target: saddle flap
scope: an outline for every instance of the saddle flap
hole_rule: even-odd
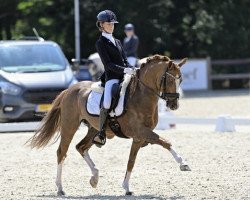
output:
[[[111,129],[115,134],[115,135],[119,137],[128,139],[130,137],[125,136],[122,131],[121,128],[120,124],[119,123],[116,118],[112,118],[110,119],[109,120],[109,126]]]

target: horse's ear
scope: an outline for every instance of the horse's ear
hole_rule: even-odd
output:
[[[170,70],[171,69],[173,64],[173,60],[169,60],[168,62],[168,66]]]
[[[185,58],[181,60],[180,63],[178,63],[179,68],[180,67],[185,64],[188,58]]]

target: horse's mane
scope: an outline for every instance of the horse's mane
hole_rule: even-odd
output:
[[[158,55],[154,55],[147,58],[145,63],[142,63],[140,68],[142,69],[143,68],[148,64],[154,62],[155,61],[159,61],[157,62],[162,61],[170,61],[171,59],[169,57],[160,55],[156,54]]]
[[[169,57],[156,54],[156,55],[151,56],[143,59],[143,63],[142,61],[140,68],[141,69],[146,68],[144,67],[150,63],[163,61],[164,62],[168,62],[168,61],[172,62],[172,61]],[[130,89],[130,97],[132,97],[134,95],[138,82],[136,78],[132,78]],[[145,60],[147,61],[144,61]],[[138,73],[137,74],[138,76]]]

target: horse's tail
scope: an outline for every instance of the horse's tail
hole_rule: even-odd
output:
[[[38,148],[45,147],[49,142],[55,134],[56,132],[60,131],[61,125],[61,102],[65,95],[67,90],[62,91],[53,102],[52,108],[51,109],[47,114],[42,121],[42,125],[36,132],[33,137],[30,138],[26,143],[26,144],[29,143],[28,145],[32,148]],[[57,140],[56,138],[55,142]],[[59,137],[59,132],[58,135]]]

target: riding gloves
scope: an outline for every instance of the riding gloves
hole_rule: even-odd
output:
[[[132,68],[125,68],[124,71],[125,74],[133,75],[137,72]]]

